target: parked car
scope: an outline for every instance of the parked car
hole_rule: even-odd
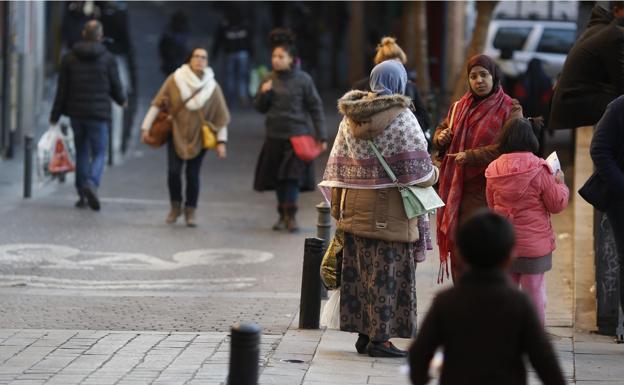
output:
[[[568,52],[576,41],[576,23],[567,21],[533,20],[503,19],[497,19],[490,22],[485,49],[485,54],[495,58],[503,73],[509,77],[515,78],[525,72],[529,61],[534,58],[541,59],[546,73],[554,80],[561,71]]]

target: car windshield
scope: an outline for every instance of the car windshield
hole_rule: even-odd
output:
[[[516,51],[522,50],[527,39],[531,31],[532,27],[500,27],[497,31],[493,43],[494,48],[503,50],[504,49]]]
[[[545,28],[540,41],[535,51],[545,53],[550,53],[567,54],[574,43],[575,39],[575,31],[570,29],[565,29]]]

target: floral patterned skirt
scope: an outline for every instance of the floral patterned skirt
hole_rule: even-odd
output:
[[[416,298],[415,273],[416,265],[414,255],[417,244],[384,241],[356,236],[349,233],[345,233],[341,282],[340,313],[340,330],[365,334],[375,341],[385,341],[391,338],[413,338],[416,333],[417,302]]]

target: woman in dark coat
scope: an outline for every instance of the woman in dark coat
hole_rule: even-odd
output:
[[[315,185],[313,162],[305,162],[296,156],[290,140],[294,136],[310,134],[316,138],[317,144],[324,152],[327,148],[327,134],[325,129],[322,103],[311,76],[293,66],[296,55],[294,36],[286,31],[280,30],[271,34],[272,44],[272,64],[273,70],[261,85],[254,101],[254,107],[260,112],[266,114],[266,138],[257,163],[254,185],[254,189],[258,191],[275,190],[277,195],[279,220],[272,228],[277,231],[284,230],[291,232],[299,231],[296,217],[298,196],[300,191],[314,191]],[[313,121],[314,132],[308,123],[308,116]]]

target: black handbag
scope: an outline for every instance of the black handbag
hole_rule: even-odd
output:
[[[602,212],[606,212],[610,206],[611,200],[611,192],[608,185],[599,175],[597,171],[595,171],[578,191],[579,195],[596,209]],[[617,160],[617,164],[622,170],[622,161],[624,157],[624,153],[620,153]]]
[[[585,183],[578,191],[579,195],[598,210],[602,212],[606,212],[609,206],[611,199],[610,191],[608,186],[602,178],[598,174],[598,172],[594,172]]]

